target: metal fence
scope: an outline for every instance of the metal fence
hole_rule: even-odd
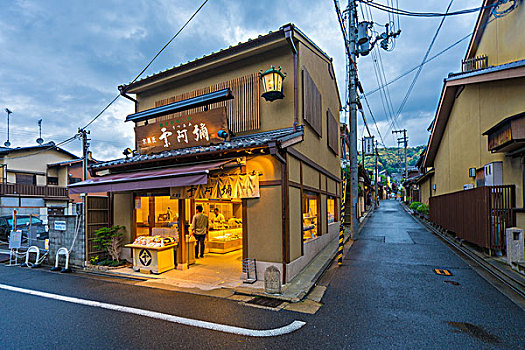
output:
[[[505,228],[515,226],[515,218],[513,210],[515,206],[515,185],[503,185],[501,186],[487,186],[436,196],[430,198],[430,217],[431,221],[448,230],[453,232],[461,239],[487,249],[494,250],[505,250]]]
[[[488,67],[488,56],[484,55],[482,56],[478,56],[470,59],[462,60],[462,72],[468,72],[486,68]]]

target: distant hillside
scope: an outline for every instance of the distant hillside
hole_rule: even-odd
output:
[[[379,154],[378,167],[380,172],[386,169],[389,174],[401,172],[404,170],[404,149],[392,147],[393,148],[379,148]],[[407,147],[407,159],[408,167],[414,167],[418,160],[421,153],[424,149],[425,146]],[[367,156],[365,160],[365,167],[371,170],[375,167],[375,157]]]

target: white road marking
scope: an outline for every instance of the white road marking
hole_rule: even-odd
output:
[[[83,299],[27,289],[1,284],[0,289],[32,295],[50,299],[58,300],[71,303],[101,308],[116,311],[138,315],[166,321],[185,325],[218,331],[228,333],[253,337],[265,337],[278,336],[294,332],[304,326],[306,323],[302,321],[294,321],[288,325],[276,329],[258,330],[243,328],[204,321],[181,317],[152,311],[112,304]]]

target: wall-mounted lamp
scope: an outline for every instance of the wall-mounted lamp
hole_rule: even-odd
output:
[[[229,135],[227,131],[223,130],[219,130],[217,133],[217,135],[218,137],[223,139],[227,139]]]
[[[284,99],[283,88],[283,81],[287,75],[281,72],[281,67],[277,70],[273,64],[270,68],[266,72],[259,71],[259,77],[263,84],[263,89],[264,91],[262,95],[267,101],[273,101],[277,99]]]
[[[125,154],[126,159],[128,159],[130,155],[133,155],[133,151],[129,148],[126,148],[123,152],[124,156]]]

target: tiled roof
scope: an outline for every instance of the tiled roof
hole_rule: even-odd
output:
[[[268,145],[272,141],[282,142],[300,136],[304,135],[304,126],[298,126],[296,131],[293,127],[240,136],[233,137],[229,140],[219,144],[207,146],[201,146],[165,151],[161,153],[144,155],[136,155],[132,157],[113,160],[92,165],[92,169],[99,169],[122,165],[129,165],[135,163],[140,163],[145,161],[169,159],[184,156],[199,155],[214,152],[236,150],[264,146]]]
[[[78,158],[80,159],[68,160],[59,162],[48,164],[49,167],[56,166],[68,165],[78,163],[83,161],[82,158]],[[91,163],[97,163],[100,162],[94,159],[90,159],[88,158]]]
[[[0,156],[6,155],[15,152],[23,151],[38,150],[56,150],[60,152],[64,153],[70,156],[75,159],[80,159],[79,157],[72,153],[58,146],[52,141],[39,145],[26,146],[22,147],[10,148],[4,147],[0,147]]]

